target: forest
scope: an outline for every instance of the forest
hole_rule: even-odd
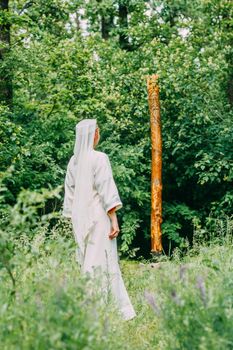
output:
[[[233,166],[233,9],[231,0],[0,0],[0,329],[0,345],[3,350],[56,349],[114,349],[194,349],[224,350],[233,348],[232,250]],[[75,136],[75,126],[80,120],[97,118],[101,138],[97,149],[106,153],[111,161],[114,176],[123,204],[119,214],[120,234],[118,238],[118,252],[125,282],[137,310],[138,317],[126,324],[114,315],[114,304],[104,311],[100,305],[98,291],[90,299],[85,290],[92,283],[80,275],[74,260],[75,245],[71,225],[61,214],[64,195],[64,181],[68,162],[73,153]],[[147,77],[153,74],[159,75],[162,136],[162,237],[163,253],[156,259],[151,255],[150,226],[151,204],[151,155],[150,116],[148,104]]]

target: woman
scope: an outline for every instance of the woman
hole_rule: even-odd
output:
[[[102,278],[106,278],[105,284],[108,284],[106,290],[110,288],[124,319],[129,320],[136,316],[134,309],[131,303],[122,278],[118,260],[116,236],[118,236],[119,229],[116,211],[122,207],[122,203],[119,196],[118,191],[113,178],[111,167],[108,157],[105,153],[94,150],[94,147],[98,144],[100,136],[98,127],[95,119],[84,119],[76,125],[76,138],[74,150],[74,154],[69,161],[65,181],[65,193],[63,209],[63,216],[71,218],[77,247],[77,259],[83,272],[88,272],[92,274],[99,269],[103,272]]]

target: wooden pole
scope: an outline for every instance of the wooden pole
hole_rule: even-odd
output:
[[[152,75],[147,78],[148,101],[149,105],[150,115],[151,137],[152,151],[151,178],[151,253],[156,255],[162,253],[162,234],[161,230],[162,216],[162,143],[161,128],[160,111],[159,92],[158,79],[158,75]]]

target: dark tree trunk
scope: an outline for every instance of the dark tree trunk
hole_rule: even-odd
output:
[[[75,19],[76,27],[77,31],[79,32],[81,28],[80,24],[80,20],[78,10],[75,15]]]
[[[111,29],[113,28],[113,21],[114,17],[112,14],[108,16],[101,16],[101,28],[102,38],[106,40],[109,38]]]
[[[178,11],[177,9],[169,8],[168,23],[169,21],[170,27],[175,27],[177,21]]]
[[[227,86],[227,93],[229,101],[232,107],[233,105],[233,63],[232,65],[232,69],[231,69],[232,71],[231,76],[229,78]]]
[[[126,32],[128,28],[128,9],[126,5],[120,4],[119,5],[119,20],[120,30],[119,39],[120,47],[123,49],[129,50],[130,48],[129,40],[128,36]]]
[[[0,73],[0,102],[2,102],[10,106],[12,105],[12,98],[13,94],[12,85],[11,73],[8,68],[1,68]],[[3,22],[0,26],[0,64],[2,64],[4,60],[5,56],[9,50],[10,46],[10,24],[6,18],[5,23]],[[0,11],[3,12],[8,12],[9,8],[9,0],[0,0]]]
[[[112,9],[109,8],[107,11],[105,9],[104,14],[102,10],[101,11],[101,20],[100,18],[101,32],[102,38],[106,40],[109,38],[111,29],[113,28],[114,22],[114,17],[112,13]],[[97,1],[101,6],[102,1],[103,0],[97,0]]]
[[[233,56],[232,49],[231,51],[226,57],[229,67],[229,74],[227,84],[227,94],[230,105],[233,107]],[[223,16],[223,18],[226,18],[227,22],[226,29],[227,27],[228,33],[232,33],[233,29],[233,26],[231,20],[230,22],[230,17],[227,13],[227,15]],[[233,39],[231,35],[228,42],[228,43],[231,48],[233,48]]]

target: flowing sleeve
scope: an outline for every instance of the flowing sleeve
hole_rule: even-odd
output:
[[[107,212],[112,209],[118,210],[122,207],[122,203],[113,177],[111,165],[108,157],[106,154],[102,153],[100,158],[97,163],[94,173],[94,183],[95,187],[101,198],[104,209]]]
[[[68,217],[66,218],[71,218],[72,214],[72,208],[74,195],[75,181],[74,175],[72,171],[73,165],[72,167],[73,162],[73,158],[71,158],[68,164],[67,171],[66,173],[64,186],[65,190],[63,206],[63,210],[62,212],[63,216]]]

